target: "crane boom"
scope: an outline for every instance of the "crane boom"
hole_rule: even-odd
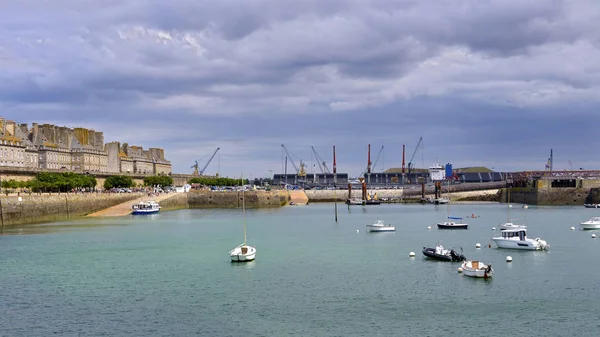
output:
[[[412,155],[410,160],[408,164],[408,173],[410,174],[412,171],[414,167],[414,163],[413,161],[417,152],[421,146],[422,142],[422,137],[420,137],[418,142]]]
[[[375,160],[372,165],[372,168],[375,169],[377,164],[378,160],[380,157],[384,149],[384,146],[382,146]]]
[[[296,171],[296,173],[299,173],[300,170],[299,169],[294,162],[292,157],[289,153],[287,149],[284,144],[281,144],[282,147],[287,155],[289,159],[292,164],[292,165]]]
[[[329,169],[326,164],[326,162],[316,151],[312,145],[311,147],[313,152],[317,160],[317,162],[320,168],[322,173],[331,173]]]
[[[201,175],[203,175],[206,169],[213,159],[216,154],[220,149],[220,147],[218,147],[214,152],[208,161],[199,173]]]

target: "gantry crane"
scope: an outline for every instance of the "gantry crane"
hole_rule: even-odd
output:
[[[197,176],[202,175],[203,175],[208,166],[211,162],[217,153],[220,149],[220,147],[218,147],[214,152],[210,158],[201,170],[199,172],[198,167],[199,165],[197,160],[196,160],[194,165],[193,165],[190,167],[194,169],[193,175]]]
[[[287,149],[284,144],[280,144],[287,155],[292,165],[296,171],[296,173],[298,176],[305,177],[306,175],[305,165],[302,160],[301,158],[300,161],[300,168],[296,165],[292,157]]]
[[[367,167],[359,176],[359,177],[363,177],[365,173],[371,173],[371,169],[376,167],[378,160],[380,157],[384,149],[384,146],[382,146],[374,162],[373,163],[369,162],[368,163]],[[369,159],[370,157],[370,152],[369,154]]]

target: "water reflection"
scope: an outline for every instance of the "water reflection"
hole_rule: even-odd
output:
[[[230,265],[235,268],[240,268],[253,269],[256,264],[255,260],[248,262],[231,262]]]

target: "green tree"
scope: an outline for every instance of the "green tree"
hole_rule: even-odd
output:
[[[243,179],[222,178],[224,177],[213,178],[199,177],[197,178],[193,178],[187,183],[192,184],[198,184],[206,186],[238,186],[248,184],[248,179],[241,180]]]
[[[144,178],[144,185],[149,186],[158,186],[162,187],[171,186],[174,184],[173,180],[170,176],[162,175],[159,175],[155,176],[149,176]]]
[[[128,176],[119,175],[115,175],[107,178],[104,183],[104,188],[106,189],[117,188],[124,188],[133,187],[135,184],[132,178]]]

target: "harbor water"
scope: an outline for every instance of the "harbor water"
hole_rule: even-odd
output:
[[[410,205],[348,206],[338,203],[338,222],[334,222],[334,204],[247,210],[248,242],[258,248],[255,262],[241,264],[231,263],[227,252],[243,241],[243,219],[241,210],[196,209],[166,212],[154,215],[88,219],[2,230],[0,238],[0,336],[385,336],[531,336],[600,336],[598,281],[600,277],[600,239],[591,239],[592,231],[580,231],[578,224],[594,215],[600,215],[597,210],[580,207],[512,207],[510,214],[515,223],[527,224],[529,237],[541,237],[550,243],[550,251],[519,251],[487,248],[496,227],[507,220],[507,205],[491,203],[450,205],[450,216],[464,216],[469,230],[438,230],[434,223],[446,220],[448,209],[445,205]],[[495,272],[491,280],[469,278],[457,272],[458,263],[432,261],[424,258],[421,251],[424,246],[433,247],[439,240],[447,248],[462,249],[467,258],[492,264]],[[365,233],[365,226],[377,220],[396,225],[396,233]],[[509,254],[514,262],[504,262]]]

